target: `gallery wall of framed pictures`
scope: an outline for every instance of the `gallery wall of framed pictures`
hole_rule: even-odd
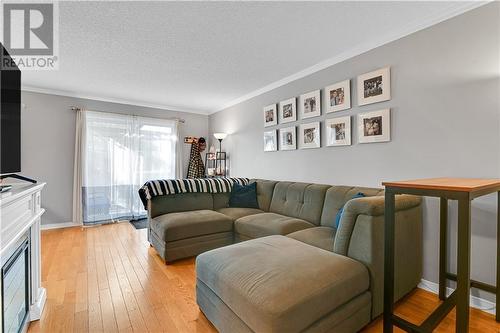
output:
[[[300,149],[321,148],[321,133],[322,121],[312,119],[321,116],[324,109],[325,142],[327,147],[348,146],[352,145],[352,123],[355,123],[358,138],[357,142],[361,144],[368,143],[387,142],[391,140],[391,112],[390,107],[375,111],[369,110],[362,111],[355,115],[345,115],[334,117],[333,114],[349,112],[352,108],[351,89],[351,79],[346,79],[317,90],[309,91],[297,97],[291,97],[263,108],[265,128],[274,126],[287,125],[280,128],[264,131],[264,151],[268,152]],[[359,75],[356,79],[357,106],[361,107],[372,104],[391,100],[391,92],[390,67],[385,67]],[[356,117],[357,121],[352,121],[351,117]],[[302,120],[306,121],[295,124],[291,124]]]

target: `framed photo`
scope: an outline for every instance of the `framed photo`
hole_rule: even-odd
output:
[[[299,100],[300,106],[299,111],[300,109],[301,119],[304,119],[319,116],[321,115],[321,108],[320,93],[320,89],[315,91],[311,92],[301,95]]]
[[[325,99],[326,111],[327,113],[341,111],[351,108],[350,80],[347,80],[331,85],[325,88]]]
[[[358,115],[358,139],[359,143],[364,143],[385,142],[390,141],[390,109],[384,109],[377,111],[369,112]]]
[[[277,125],[277,111],[276,104],[266,106],[263,110],[264,112],[264,127],[267,127]]]
[[[312,122],[314,123],[301,124],[299,132],[299,145],[300,149],[317,148],[321,147],[320,138],[320,122]]]
[[[351,145],[351,119],[350,115],[345,117],[341,117],[329,119],[325,120],[327,141],[327,146],[342,146]]]
[[[296,97],[283,101],[282,100],[279,104],[279,120],[280,124],[283,123],[287,123],[292,122],[297,120],[296,107]]]
[[[385,101],[389,100],[391,99],[390,86],[390,67],[386,67],[381,69],[358,76],[357,83],[358,105],[363,105]]]
[[[264,151],[268,152],[271,151],[276,151],[277,149],[277,131],[275,130],[271,130],[273,131],[268,131],[264,132]]]
[[[279,129],[280,146],[280,150],[295,150],[296,148],[296,128],[297,127],[293,126],[291,127],[283,128]]]

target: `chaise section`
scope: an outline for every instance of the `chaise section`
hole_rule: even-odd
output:
[[[164,214],[150,219],[150,236],[154,246],[165,261],[171,261],[188,256],[192,256],[197,254],[214,248],[231,244],[233,241],[232,229],[233,231],[233,219],[221,213],[210,210],[198,210],[184,212]]]
[[[160,236],[166,241],[172,241],[221,232],[232,232],[232,219],[225,215],[214,211],[206,210],[199,210],[197,211],[193,211],[178,213],[171,213],[162,215],[152,219],[151,228],[156,234]]]
[[[236,236],[236,239],[241,240],[250,239],[273,235],[285,235],[296,231],[314,227],[314,225],[301,219],[295,218],[273,213],[261,213],[240,218],[235,221],[234,228]]]
[[[277,235],[251,240],[200,254],[196,261],[197,283],[197,301],[201,309],[220,332],[293,332],[312,331],[325,332],[338,331],[353,332],[358,330],[370,321],[370,308],[369,277],[367,269],[360,262],[306,244],[290,238]],[[213,305],[217,305],[217,311],[214,311]]]
[[[303,230],[297,231],[287,235],[289,237],[310,245],[329,251],[333,252],[334,241],[335,235],[335,229],[328,227],[315,227]]]

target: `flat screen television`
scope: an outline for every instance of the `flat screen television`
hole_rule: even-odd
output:
[[[0,83],[1,87],[0,106],[0,175],[4,175],[18,173],[21,171],[21,72],[17,67],[16,69],[0,70],[0,74],[1,78]],[[4,61],[6,56],[10,61],[10,55],[0,43],[2,55],[1,60]]]

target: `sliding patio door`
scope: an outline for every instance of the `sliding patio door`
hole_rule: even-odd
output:
[[[146,216],[146,212],[141,205],[137,191],[145,181],[153,179],[166,179],[175,178],[177,130],[177,121],[100,112],[86,111],[84,115],[83,138],[82,202],[83,220],[84,225],[104,223],[117,220],[142,218]]]

